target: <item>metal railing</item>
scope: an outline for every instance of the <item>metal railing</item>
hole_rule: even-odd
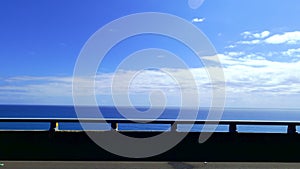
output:
[[[233,133],[237,133],[237,125],[250,125],[252,126],[259,125],[287,126],[287,133],[292,134],[298,133],[297,132],[295,127],[300,126],[300,121],[279,121],[257,120],[223,120],[219,121],[215,120],[196,120],[198,121],[190,120],[182,120],[174,119],[176,120],[168,119],[157,119],[153,120],[149,119],[125,119],[107,118],[103,119],[95,118],[0,118],[0,122],[45,122],[50,123],[49,131],[54,131],[58,128],[58,123],[72,123],[76,122],[91,123],[110,123],[113,130],[118,130],[118,124],[125,123],[134,124],[132,123],[147,124],[171,124],[171,131],[177,131],[177,124],[196,124],[227,125],[230,127],[228,132]]]

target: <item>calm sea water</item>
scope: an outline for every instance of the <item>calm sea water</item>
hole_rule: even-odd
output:
[[[77,117],[75,110],[73,106],[41,106],[7,105],[0,105],[0,118],[3,117],[20,118],[24,117],[28,118],[32,117],[51,118],[72,118]],[[221,119],[228,120],[261,120],[300,121],[300,109],[250,109],[230,108],[226,108]],[[24,130],[43,130],[49,128],[49,123],[12,123],[0,122],[0,130],[7,130],[11,129]],[[168,130],[170,126],[166,124],[119,124],[119,130]],[[245,126],[238,126],[238,132],[286,132],[287,126],[251,126],[243,125]],[[104,117],[109,118],[124,118],[118,110],[114,107],[99,107],[100,110]],[[158,118],[167,119],[175,119],[177,116],[180,110],[179,108],[166,108]],[[82,129],[79,123],[59,123],[59,130],[80,130]],[[99,130],[108,130],[111,128],[106,124],[95,124],[91,123],[88,127],[92,130],[96,129]],[[208,108],[200,108],[197,119],[206,119],[208,112]],[[228,131],[228,126],[224,125],[219,125],[216,131]],[[83,117],[98,117],[98,115],[94,112],[87,112]],[[194,125],[191,131],[196,132],[202,129],[203,125]],[[188,126],[186,125],[178,125],[178,131],[185,131]],[[183,110],[187,119],[189,118],[189,110]],[[144,111],[148,108],[138,108]],[[121,110],[128,110],[125,106]],[[147,118],[147,114],[145,114],[145,118]],[[300,130],[298,126],[296,130]]]

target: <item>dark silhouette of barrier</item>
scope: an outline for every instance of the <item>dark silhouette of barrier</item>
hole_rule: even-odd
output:
[[[156,120],[149,123],[162,124],[168,124],[172,125],[170,132],[175,132],[179,136],[187,133],[182,132],[176,132],[176,125],[181,124],[219,124],[229,125],[229,132],[218,132],[213,134],[205,143],[198,144],[199,132],[191,132],[178,144],[175,147],[164,153],[153,157],[139,159],[122,157],[108,152],[97,145],[90,139],[84,131],[56,131],[57,123],[64,122],[104,122],[111,123],[113,130],[107,131],[85,131],[105,136],[109,132],[117,132],[132,137],[148,137],[159,134],[161,132],[139,131],[118,131],[118,123],[132,123],[147,122],[146,119],[133,120],[113,119],[84,119],[44,118],[0,118],[0,122],[50,122],[50,130],[40,131],[10,131],[8,130],[0,131],[0,160],[75,160],[128,161],[218,161],[222,162],[229,161],[246,161],[283,162],[300,162],[300,136],[296,131],[296,127],[300,122],[274,121],[246,121],[242,120],[236,121],[198,121],[194,122],[189,120]],[[287,126],[287,133],[240,133],[236,130],[238,125],[274,125]]]

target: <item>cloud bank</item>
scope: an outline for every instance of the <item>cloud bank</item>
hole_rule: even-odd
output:
[[[223,68],[226,80],[227,102],[227,106],[244,106],[249,107],[257,101],[261,102],[263,107],[267,106],[272,99],[277,98],[300,97],[300,61],[294,62],[280,62],[272,61],[256,56],[250,56],[242,52],[230,52],[232,53],[220,54],[218,55],[224,67]],[[116,82],[116,92],[121,95],[128,93],[138,98],[140,97],[147,98],[152,91],[161,91],[167,94],[169,99],[179,97],[178,93],[183,92],[200,92],[200,96],[203,106],[209,106],[211,99],[211,85],[205,69],[203,68],[190,68],[189,70],[181,69],[166,69],[162,71],[152,70],[144,70],[132,80],[131,86],[127,86],[120,82]],[[2,79],[0,88],[1,94],[0,101],[3,103],[5,99],[8,100],[17,98],[21,98],[35,101],[42,97],[47,98],[72,98],[72,77],[41,77],[23,76],[21,77],[14,77]],[[100,73],[95,78],[95,90],[100,99],[111,95],[111,87],[114,76],[120,76],[121,78],[132,77],[134,72],[129,70],[125,70],[118,73],[120,74],[106,73]],[[167,74],[162,73],[166,71],[176,75],[176,76],[184,78],[185,83],[181,86]],[[190,85],[194,79],[185,77],[186,71],[190,71],[194,76],[197,84],[197,89]],[[297,106],[291,102],[282,106]],[[268,106],[280,106],[275,100],[273,104]],[[91,92],[83,91],[82,97]],[[250,96],[253,100],[249,100]],[[179,103],[170,101],[173,103]]]

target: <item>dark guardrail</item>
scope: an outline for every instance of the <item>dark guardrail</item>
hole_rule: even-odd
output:
[[[49,131],[54,131],[58,128],[58,123],[64,122],[65,123],[71,122],[98,123],[110,123],[113,130],[118,130],[118,124],[122,123],[126,123],[133,124],[131,123],[164,124],[171,124],[171,131],[177,131],[177,124],[200,124],[223,125],[229,125],[229,133],[234,133],[238,132],[237,129],[237,125],[260,125],[287,126],[287,133],[292,134],[297,133],[296,128],[298,126],[300,126],[300,121],[279,121],[257,120],[223,120],[219,121],[215,120],[199,120],[193,121],[195,120],[177,119],[154,119],[156,120],[150,119],[125,119],[107,118],[103,119],[95,118],[0,118],[0,122],[45,122],[50,123]]]
[[[202,161],[229,162],[233,161],[238,162],[300,162],[300,134],[297,134],[296,127],[300,125],[300,121],[278,121],[256,120],[197,120],[197,121],[181,119],[157,119],[153,120],[145,119],[125,119],[107,118],[103,119],[95,118],[0,118],[0,123],[4,122],[14,124],[15,122],[26,123],[43,123],[48,124],[44,131],[28,130],[10,130],[8,129],[0,131],[0,143],[1,147],[0,156],[1,160],[51,160],[58,161],[60,160],[67,161],[71,160],[82,161],[88,160],[93,161],[165,161],[177,162],[186,161],[197,162]],[[100,138],[104,138],[109,134],[116,131],[123,135],[135,138],[146,138],[156,136],[163,131],[126,131],[122,130],[121,123],[132,124],[137,123],[141,124],[145,123],[150,124],[168,124],[170,126],[167,132],[175,132],[171,134],[180,137],[186,135],[180,142],[171,149],[157,156],[141,158],[128,158],[117,155],[105,150],[93,141],[87,134],[97,134]],[[199,144],[199,132],[193,132],[185,133],[185,131],[181,131],[181,124],[209,124],[226,126],[227,129],[223,132],[215,132],[206,142]],[[84,132],[80,131],[56,130],[64,123],[75,123],[73,122],[96,123],[106,123],[111,126],[111,129],[107,128],[103,131],[93,130]],[[243,132],[237,130],[244,125],[256,127],[257,126],[283,126],[288,130],[284,133],[271,133]],[[125,148],[123,144],[118,147]]]

